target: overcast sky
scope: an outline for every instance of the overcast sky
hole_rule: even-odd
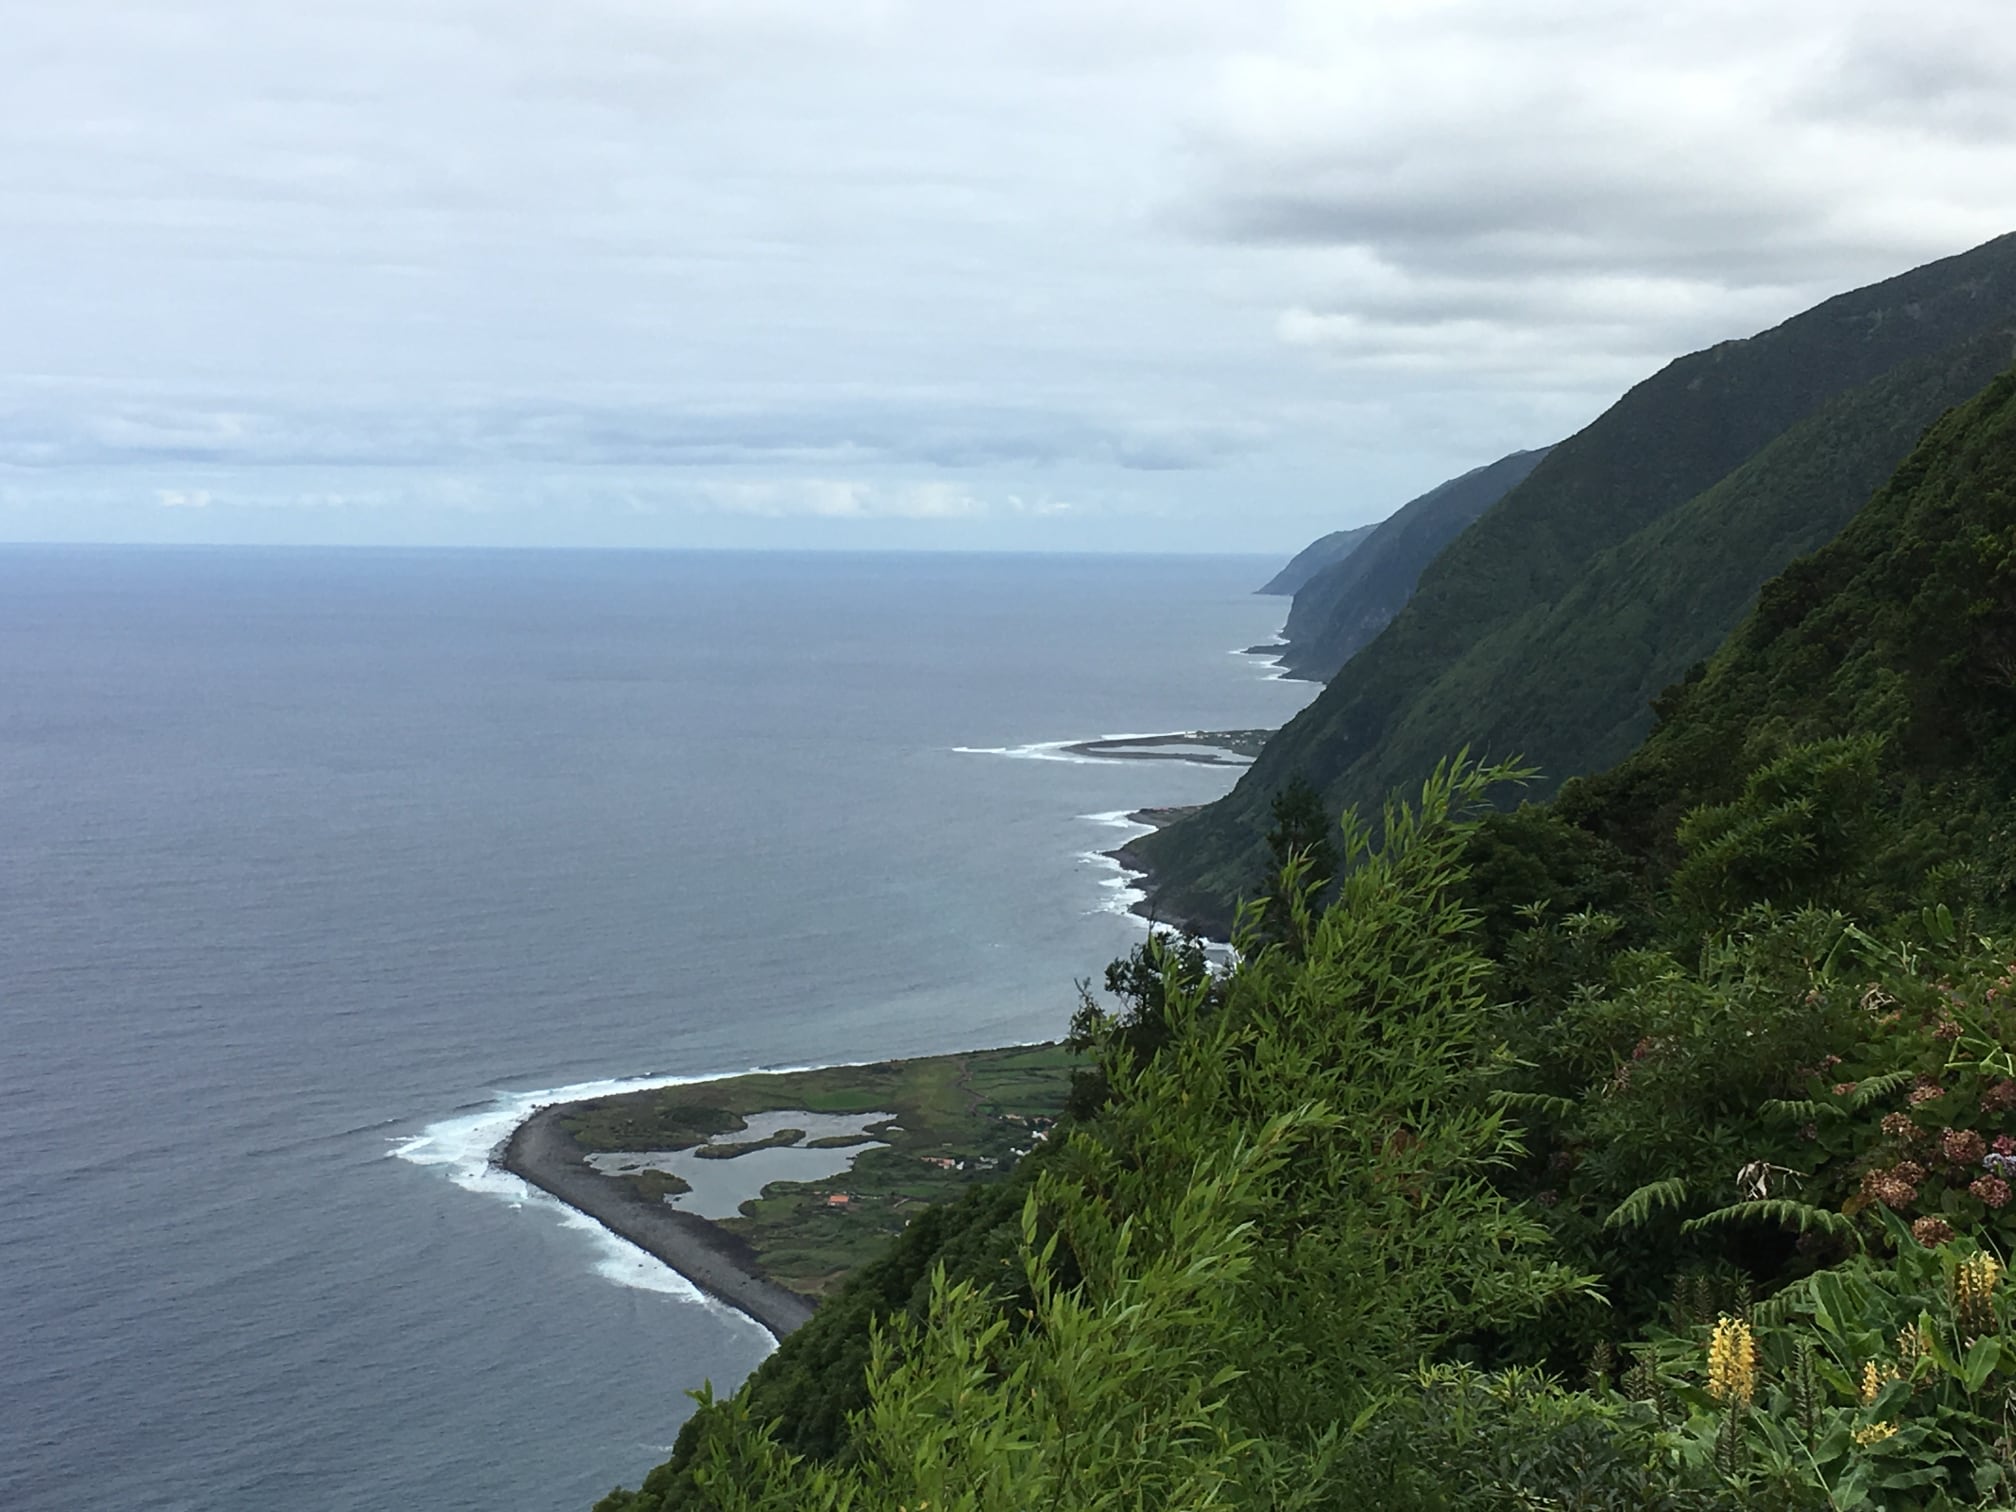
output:
[[[1373,519],[1452,473],[1571,432],[1674,355],[1770,325],[1826,296],[2016,229],[2016,34],[2005,1],[1445,0],[1266,4],[1266,0],[937,0],[5,0],[0,55],[0,539],[1291,551],[1323,531]]]

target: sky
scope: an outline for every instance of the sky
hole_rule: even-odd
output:
[[[0,0],[0,540],[1290,552],[1323,532],[1369,521],[1466,468],[1570,434],[1676,355],[1769,326],[1824,298],[2016,229],[2016,37],[2003,0],[1668,0],[1021,0],[1005,5],[817,0]]]

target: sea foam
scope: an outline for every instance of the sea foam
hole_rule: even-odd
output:
[[[595,1274],[618,1285],[662,1294],[703,1306],[721,1316],[761,1330],[747,1315],[716,1301],[656,1257],[504,1169],[496,1160],[515,1129],[538,1109],[553,1104],[715,1080],[737,1071],[702,1075],[607,1079],[525,1092],[499,1092],[489,1104],[430,1123],[419,1134],[393,1140],[387,1156],[437,1170],[463,1190],[505,1201],[514,1207],[532,1206],[556,1215],[562,1226],[589,1234],[596,1242]]]
[[[1136,885],[1144,874],[1125,867],[1110,851],[1094,850],[1081,853],[1078,858],[1081,864],[1111,873],[1099,879],[1099,885],[1106,893],[1093,911],[1109,913],[1125,918],[1145,928],[1151,927],[1151,921],[1134,911],[1135,905],[1145,900],[1147,893]],[[1126,832],[1113,843],[1115,849],[1138,836],[1152,832],[1155,827],[1132,818],[1133,810],[1117,810],[1079,816],[1083,821]]]
[[[1158,731],[1113,733],[1026,744],[1021,746],[988,748],[959,746],[951,748],[956,754],[980,754],[1018,759],[1054,761],[1073,764],[1110,764],[1135,758],[1117,754],[1085,753],[1069,749],[1081,745],[1156,740],[1197,733],[1193,731]]]

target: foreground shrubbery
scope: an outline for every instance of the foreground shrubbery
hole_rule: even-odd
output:
[[[1079,1087],[1079,1118],[1009,1183],[922,1222],[729,1401],[702,1404],[671,1463],[606,1512],[1081,1509],[1944,1508],[2016,1505],[2016,1344],[2001,1263],[2016,1237],[2016,488],[2016,377],[1946,419],[1842,539],[1766,587],[1756,612],[1698,677],[1660,700],[1664,723],[1636,757],[1543,808],[1476,817],[1489,787],[1519,774],[1455,764],[1381,819],[1378,845],[1347,815],[1330,906],[1317,910],[1309,851],[1295,844],[1271,899],[1251,909],[1237,967],[1216,975],[1183,946],[1153,941],[1112,974],[1125,1007],[1073,1025],[1100,1068]]]

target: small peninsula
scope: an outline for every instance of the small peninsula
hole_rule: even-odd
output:
[[[817,1306],[855,1267],[876,1255],[922,1209],[1006,1169],[1044,1137],[1064,1107],[1078,1058],[1061,1046],[1047,1044],[803,1071],[752,1074],[558,1104],[539,1109],[515,1130],[499,1158],[504,1168],[650,1253],[710,1295],[750,1316],[780,1339],[807,1322]]]

